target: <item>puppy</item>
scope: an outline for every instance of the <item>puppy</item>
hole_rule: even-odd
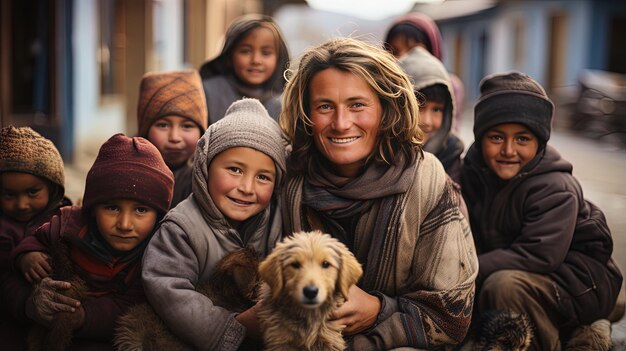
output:
[[[530,321],[525,314],[518,314],[511,311],[492,310],[484,312],[476,322],[471,332],[471,340],[465,344],[460,351],[525,351],[529,349],[533,336],[533,329]]]
[[[198,291],[211,299],[214,305],[222,307],[230,311],[241,312],[253,306],[259,289],[260,281],[258,274],[259,256],[257,252],[249,247],[229,253],[218,262],[206,286],[199,287]],[[189,350],[193,348],[186,345],[169,330],[165,324],[157,315],[149,304],[145,303],[131,307],[127,313],[118,319],[114,341],[115,349],[120,350]]]
[[[609,320],[605,319],[600,319],[589,325],[583,325],[576,328],[565,345],[564,350],[567,351],[582,351],[586,350],[607,351],[612,348],[611,329],[611,324]]]
[[[280,350],[341,351],[345,349],[345,343],[341,333],[342,327],[329,319],[331,312],[345,302],[349,288],[359,280],[362,274],[362,268],[351,252],[341,243],[327,234],[315,231],[297,233],[277,244],[273,251],[259,266],[260,277],[263,282],[260,295],[262,302],[259,307],[258,316],[266,350]]]

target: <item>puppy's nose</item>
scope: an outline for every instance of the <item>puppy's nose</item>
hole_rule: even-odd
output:
[[[318,288],[314,286],[310,285],[303,287],[303,293],[305,297],[309,299],[313,299],[317,296],[318,292]]]

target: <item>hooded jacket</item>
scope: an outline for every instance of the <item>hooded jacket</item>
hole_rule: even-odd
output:
[[[208,171],[211,161],[221,152],[232,147],[251,147],[263,152],[274,160],[277,171],[275,187],[279,187],[284,171],[285,153],[278,124],[269,117],[261,104],[253,99],[244,99],[233,104],[227,112],[228,116],[210,127],[198,143],[194,157],[192,180],[193,193],[166,215],[148,246],[144,256],[142,278],[148,298],[156,313],[180,340],[196,349],[223,350],[236,350],[245,337],[245,327],[235,320],[235,313],[214,305],[210,299],[195,289],[206,284],[218,261],[228,253],[249,246],[265,258],[281,236],[281,218],[276,190],[269,207],[241,223],[238,230],[233,228],[216,206],[208,191]]]
[[[400,65],[411,79],[416,93],[426,88],[436,85],[443,85],[447,90],[448,94],[444,97],[445,105],[441,127],[437,131],[424,145],[424,150],[435,154],[442,163],[446,171],[455,182],[460,183],[461,159],[461,155],[464,150],[464,144],[458,137],[451,132],[455,105],[454,96],[448,73],[442,63],[434,56],[422,47],[416,47],[399,60]]]
[[[470,204],[470,222],[479,256],[479,280],[483,280],[494,271],[512,269],[548,275],[558,284],[557,298],[564,314],[571,316],[570,325],[588,324],[600,318],[606,318],[612,310],[622,283],[622,275],[612,259],[613,241],[603,213],[593,204],[583,198],[582,188],[572,174],[572,165],[562,158],[554,148],[547,146],[515,177],[508,181],[502,181],[485,165],[480,148],[475,144],[470,148],[464,161],[462,176],[462,190],[467,204]]]

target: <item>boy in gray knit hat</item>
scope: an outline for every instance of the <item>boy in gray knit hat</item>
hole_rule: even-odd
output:
[[[275,245],[281,234],[281,219],[278,204],[278,195],[285,173],[285,143],[279,126],[268,114],[264,106],[257,99],[244,99],[232,103],[223,119],[211,125],[198,142],[194,158],[192,185],[193,194],[167,214],[148,246],[144,257],[142,278],[148,299],[156,312],[175,335],[183,342],[196,349],[236,350],[247,335],[255,335],[256,307],[239,314],[214,305],[210,299],[195,289],[206,284],[218,261],[228,253],[247,247],[252,248],[264,258]]]
[[[618,320],[623,313],[623,306],[616,308],[616,301],[622,285],[622,275],[612,258],[613,241],[603,213],[596,205],[584,199],[581,186],[572,173],[573,168],[549,143],[554,106],[541,85],[524,73],[512,72],[487,76],[480,84],[481,96],[475,108],[474,143],[467,152],[462,171],[462,192],[468,206],[470,223],[479,258],[475,315],[490,310],[510,310],[519,314],[527,314],[535,327],[531,350],[566,350],[570,347],[589,350],[608,350],[611,340],[609,319]],[[589,323],[591,327],[581,328]]]

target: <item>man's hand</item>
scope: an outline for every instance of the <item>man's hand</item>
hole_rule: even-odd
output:
[[[356,334],[368,329],[375,323],[381,308],[381,303],[378,297],[369,294],[355,285],[349,289],[349,295],[347,301],[340,307],[331,313],[331,319],[341,325],[345,325],[343,333],[347,335]]]

